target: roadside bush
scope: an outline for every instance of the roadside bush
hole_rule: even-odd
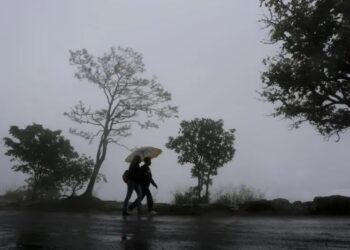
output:
[[[217,204],[238,208],[238,206],[247,202],[264,199],[265,195],[258,189],[244,185],[238,185],[240,186],[227,187],[225,188],[223,187],[215,191],[214,192],[212,196],[212,203]]]
[[[187,191],[182,192],[178,190],[173,193],[173,198],[172,203],[175,205],[193,205],[201,203],[202,201],[198,199],[196,190],[194,187],[190,187]]]
[[[15,189],[10,189],[6,190],[4,194],[1,197],[2,199],[14,202],[20,202],[28,199],[29,198],[29,194],[28,189],[24,186],[22,186]]]

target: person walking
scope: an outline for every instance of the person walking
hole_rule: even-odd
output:
[[[151,170],[149,166],[151,165],[151,160],[149,157],[145,157],[147,158],[144,158],[144,163],[140,168],[140,178],[141,192],[142,194],[141,199],[141,203],[145,196],[146,196],[147,200],[147,204],[148,210],[150,214],[156,214],[156,211],[153,210],[153,198],[149,188],[151,183],[155,188],[159,188],[158,187],[154,180],[153,181]],[[128,208],[129,210],[133,210],[137,205],[138,200],[136,199]]]
[[[138,214],[142,213],[141,212],[141,205],[142,193],[140,183],[140,168],[139,164],[141,163],[141,157],[137,155],[136,155],[131,162],[128,170],[127,183],[127,191],[125,199],[123,205],[123,216],[127,216],[130,215],[127,211],[129,201],[134,190],[136,192],[137,196],[137,197],[134,203],[138,210]]]

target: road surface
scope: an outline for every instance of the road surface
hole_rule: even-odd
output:
[[[183,250],[190,249],[244,249],[254,250],[275,249],[281,250],[288,249],[350,249],[350,218],[313,217],[309,218],[301,217],[215,217],[211,218],[205,217],[151,216],[132,216],[125,219],[117,214],[93,214],[28,212],[0,211],[0,249],[53,249],[57,250],[70,249],[153,249],[166,250],[179,249]]]

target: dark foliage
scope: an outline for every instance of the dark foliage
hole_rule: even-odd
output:
[[[217,175],[217,169],[233,159],[234,153],[235,153],[234,144],[235,137],[234,136],[235,129],[224,130],[222,120],[215,121],[211,119],[199,119],[197,118],[191,121],[181,121],[180,126],[179,134],[176,138],[170,137],[166,147],[175,151],[178,155],[178,162],[183,165],[187,163],[192,164],[192,177],[196,177],[198,182],[195,188],[198,200],[202,200],[202,191],[205,186],[204,200],[209,201],[209,187],[212,183],[212,176]]]
[[[15,171],[20,172],[30,175],[27,180],[28,188],[31,192],[31,200],[41,199],[58,198],[64,191],[71,190],[71,193],[74,195],[76,191],[82,188],[91,175],[94,163],[91,159],[85,156],[80,157],[74,150],[69,141],[62,136],[60,130],[53,131],[42,127],[44,126],[37,124],[33,124],[21,129],[16,126],[11,126],[9,132],[12,137],[5,137],[4,142],[7,149],[6,155],[10,156],[12,161],[17,162],[11,167]]]
[[[261,0],[261,4],[268,9],[268,13],[263,20],[269,30],[269,41],[280,48],[278,54],[263,60],[268,69],[262,74],[263,87],[262,96],[267,101],[275,104],[275,110],[274,115],[293,120],[293,128],[307,121],[312,125],[323,135],[329,137],[336,134],[339,138],[340,133],[344,132],[350,127],[350,1],[344,0]]]

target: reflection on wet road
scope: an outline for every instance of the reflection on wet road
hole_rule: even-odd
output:
[[[71,213],[49,213],[0,211],[0,249],[96,249],[162,249],[166,250],[173,249],[250,249],[254,250],[269,249],[350,249],[350,218],[328,218],[268,217],[221,217],[217,218],[195,217],[168,217],[158,216],[152,217],[144,216],[140,217],[132,216],[125,219],[118,215],[77,214]]]

